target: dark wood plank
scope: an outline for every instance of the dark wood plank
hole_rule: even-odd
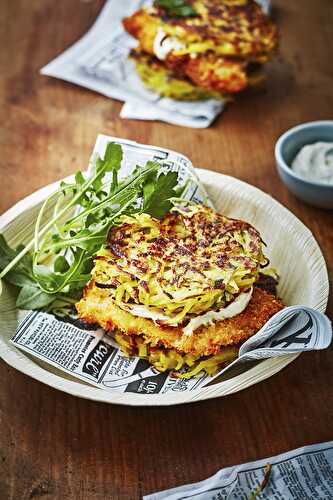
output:
[[[243,96],[230,106],[210,129],[197,131],[159,123],[124,121],[119,118],[120,103],[66,83],[40,76],[38,69],[81,36],[92,23],[103,4],[103,0],[54,2],[50,0],[3,0],[1,4],[1,55],[2,76],[0,85],[1,107],[1,212],[35,189],[86,166],[96,135],[100,132],[172,148],[190,156],[196,165],[230,174],[258,186],[283,203],[310,227],[323,249],[331,276],[333,271],[333,212],[311,208],[296,200],[279,181],[274,165],[273,146],[280,133],[294,124],[311,119],[330,119],[333,107],[331,26],[333,22],[333,6],[331,0],[304,0],[301,4],[280,0],[274,1],[275,15],[281,30],[281,48],[278,58],[268,67],[269,81],[265,92]],[[145,493],[205,478],[222,467],[278,453],[298,446],[331,439],[333,408],[332,380],[333,376],[332,350],[303,356],[279,374],[256,386],[226,398],[171,408],[132,408],[100,404],[78,399],[54,390],[19,373],[0,361],[0,498],[13,500],[34,498],[79,500],[116,499],[137,499]],[[332,318],[333,306],[331,299],[329,313]]]

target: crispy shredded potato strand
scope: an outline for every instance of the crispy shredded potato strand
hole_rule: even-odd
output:
[[[128,356],[138,356],[147,360],[158,370],[162,372],[167,371],[176,371],[179,378],[190,378],[197,375],[202,372],[206,372],[209,375],[215,375],[223,365],[225,366],[237,358],[238,350],[237,346],[226,347],[218,354],[205,358],[190,354],[179,354],[176,350],[151,347],[148,341],[141,336],[131,337],[121,332],[116,332],[115,338],[124,353]]]

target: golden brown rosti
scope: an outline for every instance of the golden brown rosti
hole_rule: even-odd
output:
[[[193,17],[175,17],[169,16],[167,11],[154,2],[154,7],[141,9],[131,16],[123,20],[124,27],[131,35],[139,40],[140,46],[146,53],[155,54],[154,43],[159,30],[163,30],[167,36],[175,38],[184,46],[172,53],[182,55],[200,54],[209,51],[221,56],[234,56],[248,60],[263,62],[276,47],[277,43],[277,29],[255,0],[240,0],[236,1],[218,0],[188,0],[198,15]]]
[[[267,265],[268,260],[263,253],[263,246],[259,232],[245,221],[228,218],[208,207],[193,203],[175,207],[161,220],[144,213],[131,217],[123,217],[120,225],[112,228],[108,237],[107,247],[102,249],[96,257],[92,277],[99,287],[108,291],[109,295],[121,309],[158,320],[162,324],[177,325],[212,310],[218,311],[226,306],[242,293],[247,293],[257,278],[262,267]]]
[[[135,60],[138,73],[147,87],[163,96],[184,100],[195,100],[211,98],[224,98],[228,95],[238,93],[265,80],[260,68],[276,49],[278,37],[276,28],[255,0],[195,0],[186,2],[197,12],[195,16],[178,17],[169,15],[168,10],[155,0],[154,7],[141,9],[123,20],[124,28],[139,41],[138,48],[132,52],[131,57]]]

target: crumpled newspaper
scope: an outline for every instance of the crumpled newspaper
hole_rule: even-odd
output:
[[[259,499],[264,500],[281,499],[285,500],[306,499],[327,500],[333,498],[333,441],[324,443],[307,446],[272,457],[222,469],[213,476],[197,483],[181,486],[168,490],[144,496],[144,500],[183,500],[187,499],[200,500],[220,500]]]
[[[43,312],[32,311],[25,317],[11,341],[18,348],[85,382],[111,392],[146,394],[164,394],[166,398],[172,393],[192,391],[206,386],[214,391],[216,384],[246,372],[250,368],[249,364],[270,358],[314,350],[328,348],[332,339],[332,331],[330,321],[324,314],[304,306],[292,306],[284,309],[271,318],[261,330],[242,345],[237,359],[213,377],[203,373],[196,377],[181,379],[168,372],[159,372],[146,360],[135,357],[129,358],[121,352],[119,346],[110,333],[89,326],[87,330],[69,320],[64,320]]]
[[[137,74],[133,62],[128,59],[129,50],[137,45],[136,41],[124,31],[121,20],[143,6],[149,4],[152,0],[124,0],[120,2],[115,0],[107,0],[105,5],[93,26],[81,39],[59,56],[41,69],[41,74],[58,78],[80,85],[105,95],[125,102],[120,114],[121,118],[148,120],[158,120],[177,125],[198,128],[207,128],[222,111],[225,103],[221,101],[212,99],[195,102],[182,102],[167,98],[163,98],[145,88]],[[270,0],[257,0],[266,12],[269,12]]]

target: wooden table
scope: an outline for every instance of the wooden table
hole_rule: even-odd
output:
[[[121,137],[171,148],[189,156],[195,165],[232,175],[259,187],[283,203],[311,228],[324,253],[331,275],[333,271],[333,213],[311,208],[296,200],[279,180],[274,166],[273,147],[278,136],[287,128],[303,121],[332,118],[333,100],[332,70],[333,50],[332,38],[333,6],[332,0],[274,1],[276,19],[281,29],[281,52],[268,69],[269,81],[266,92],[240,97],[208,130],[194,130],[158,123],[124,121],[119,118],[120,103],[64,82],[40,76],[38,70],[82,35],[91,25],[103,4],[103,0],[29,0],[2,0],[1,5],[1,47],[7,49],[1,51],[1,188],[0,209],[1,213],[22,197],[42,186],[86,166],[97,134],[102,132]],[[132,408],[102,404],[81,400],[54,390],[0,363],[0,498],[14,500],[38,498],[75,500],[136,499],[147,493],[206,478],[223,467],[279,453],[303,445],[332,439],[333,407],[333,349],[303,356],[269,380],[230,397],[171,408]],[[333,313],[331,300],[328,314]]]

